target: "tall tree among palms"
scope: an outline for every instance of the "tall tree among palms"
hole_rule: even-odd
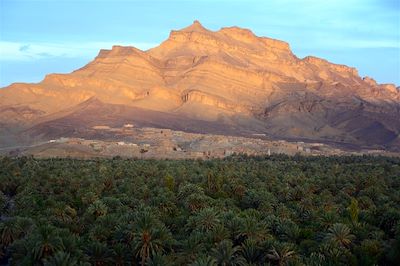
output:
[[[357,199],[353,198],[352,197],[351,202],[348,208],[351,220],[351,221],[353,225],[354,226],[358,225],[359,212],[359,208]]]

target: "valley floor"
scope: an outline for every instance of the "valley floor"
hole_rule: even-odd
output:
[[[104,126],[97,126],[81,135],[86,136],[83,138],[78,134],[38,142],[24,146],[5,147],[0,149],[0,154],[13,156],[30,155],[43,158],[54,157],[69,157],[80,158],[111,157],[118,156],[126,158],[141,158],[200,159],[223,158],[235,154],[258,155],[285,154],[291,155],[300,154],[309,156],[352,155],[361,155],[365,154],[374,155],[399,156],[400,154],[379,149],[364,149],[340,146],[330,143],[323,143],[296,141],[274,140],[269,139],[263,134],[253,134],[248,137],[190,133],[168,129],[151,128],[147,127],[143,128],[124,127],[118,128],[112,128]]]

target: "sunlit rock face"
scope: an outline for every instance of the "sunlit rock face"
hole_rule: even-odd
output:
[[[104,104],[97,106],[100,116],[105,103],[171,114],[175,117],[218,123],[222,128],[224,123],[231,125],[225,134],[264,133],[273,138],[295,138],[348,143],[359,145],[385,145],[388,149],[399,146],[400,118],[400,89],[392,84],[378,84],[370,77],[361,78],[355,68],[331,63],[323,59],[311,56],[300,58],[293,54],[288,43],[270,38],[256,36],[251,30],[234,27],[228,27],[212,32],[196,21],[191,25],[181,30],[173,30],[168,39],[155,48],[145,51],[132,47],[113,46],[111,50],[101,50],[96,58],[85,66],[69,74],[49,74],[38,84],[16,83],[0,90],[0,121],[3,126],[19,124],[27,127],[67,117],[82,103],[94,98]]]

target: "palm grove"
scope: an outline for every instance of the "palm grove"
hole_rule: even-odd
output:
[[[396,265],[400,258],[400,159],[380,157],[308,157],[276,155],[268,157],[250,157],[239,155],[220,160],[128,160],[119,158],[88,160],[64,159],[0,158],[0,264],[21,265]]]

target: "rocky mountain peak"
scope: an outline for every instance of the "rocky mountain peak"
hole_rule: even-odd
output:
[[[194,31],[201,32],[207,32],[208,30],[204,27],[203,26],[198,20],[194,20],[192,24],[187,27],[184,28],[179,31],[183,31],[192,32]]]
[[[114,46],[108,50],[102,50],[94,60],[83,67],[69,74],[50,74],[39,84],[16,84],[0,90],[0,104],[7,107],[8,112],[14,107],[30,108],[35,116],[27,122],[43,121],[42,114],[50,115],[81,104],[91,106],[91,110],[102,110],[106,104],[116,104],[121,113],[127,110],[125,106],[160,112],[176,119],[168,124],[178,124],[181,118],[207,121],[219,127],[223,123],[234,126],[235,130],[226,134],[259,133],[294,139],[301,138],[365,144],[376,143],[392,144],[400,132],[398,113],[400,109],[400,94],[393,84],[378,84],[371,78],[360,78],[355,68],[333,63],[323,59],[311,56],[300,59],[292,53],[288,43],[270,38],[257,36],[251,30],[234,26],[212,31],[205,28],[197,21],[182,30],[172,31],[168,39],[155,48],[145,51],[130,46]],[[0,115],[6,124],[9,113],[0,111]],[[15,121],[27,119],[15,111]]]

